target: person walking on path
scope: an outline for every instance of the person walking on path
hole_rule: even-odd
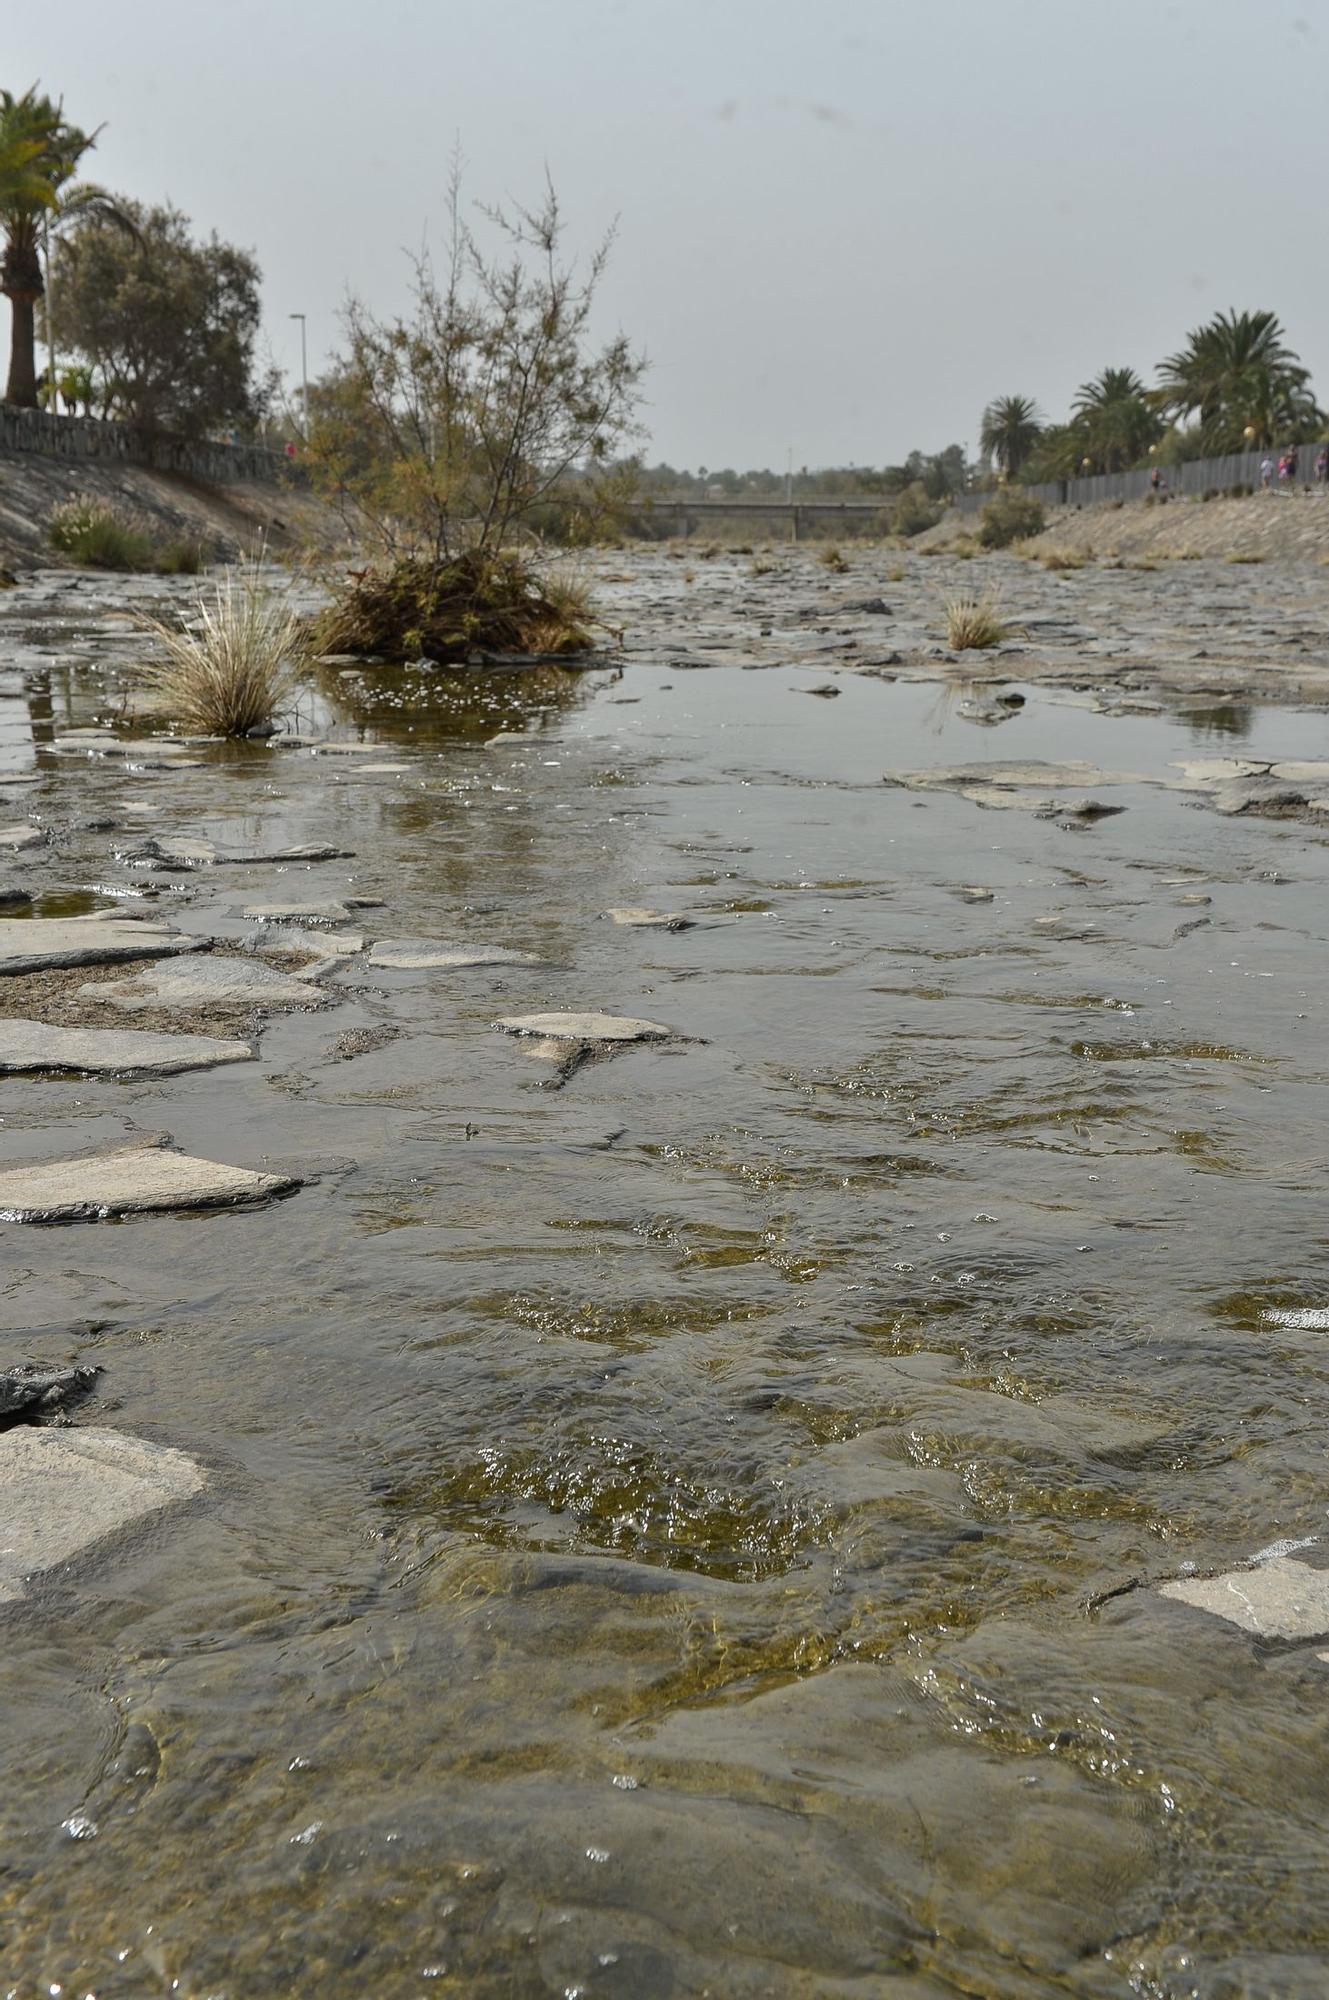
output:
[[[1261,488],[1267,492],[1270,488],[1274,467],[1271,459],[1267,453],[1261,461],[1260,470]]]
[[[1324,486],[1329,480],[1329,449],[1322,445],[1315,460],[1315,480],[1317,485]]]

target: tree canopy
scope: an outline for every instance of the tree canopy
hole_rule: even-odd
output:
[[[254,352],[260,323],[260,270],[252,255],[213,236],[201,241],[191,237],[188,218],[173,208],[124,203],[123,208],[135,227],[133,237],[95,217],[81,225],[61,244],[55,258],[53,280],[61,340],[93,370],[99,411],[151,429],[194,437],[230,427],[250,431],[261,414],[268,389],[256,380]]]
[[[1032,399],[1019,395],[1009,395],[994,399],[984,411],[980,431],[980,450],[984,458],[995,461],[1001,471],[1009,478],[1016,477],[1037,444],[1044,426],[1041,413]]]
[[[1324,420],[1310,389],[1310,374],[1287,343],[1282,323],[1272,311],[1240,312],[1222,312],[1190,334],[1184,347],[1160,364],[1156,403],[1177,419],[1198,418],[1202,448],[1216,452],[1239,450],[1247,441],[1263,448],[1276,442],[1278,437],[1316,427]]]
[[[592,310],[613,237],[607,237],[579,271],[563,254],[563,218],[552,186],[537,209],[482,210],[500,246],[488,252],[461,216],[460,167],[455,162],[448,197],[450,229],[441,276],[427,257],[415,261],[413,306],[404,318],[381,319],[354,299],[345,312],[347,345],[317,401],[309,451],[317,481],[357,509],[361,522],[394,550],[406,545],[440,562],[467,548],[498,549],[512,524],[528,513],[574,469],[585,479],[611,466],[614,448],[631,435],[644,363],[621,334],[597,346],[591,336]]]
[[[40,93],[35,84],[20,96],[0,89],[0,289],[11,304],[11,355],[5,401],[23,407],[36,408],[35,311],[44,296],[41,244],[43,236],[95,217],[122,228],[126,221],[118,204],[99,185],[75,180],[80,161],[95,143],[98,133],[87,134],[64,118],[63,105]]]

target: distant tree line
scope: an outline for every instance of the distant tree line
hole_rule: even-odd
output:
[[[1327,421],[1311,390],[1309,372],[1289,345],[1279,318],[1271,311],[1241,312],[1231,309],[1191,332],[1182,348],[1159,363],[1152,388],[1130,367],[1108,367],[1078,390],[1066,422],[1049,423],[1032,398],[1014,394],[995,398],[983,412],[979,446],[985,463],[1008,478],[1036,484],[1085,474],[1121,471],[1149,462],[1164,463],[1264,448],[1322,433]]]
[[[805,466],[793,471],[716,469],[699,466],[696,471],[677,469],[664,462],[636,468],[636,484],[642,496],[702,498],[783,498],[788,490],[796,501],[829,497],[895,498],[911,490],[920,490],[929,500],[940,501],[964,488],[970,476],[961,444],[952,444],[932,455],[913,450],[902,463],[878,468],[864,465],[834,466],[812,470]]]

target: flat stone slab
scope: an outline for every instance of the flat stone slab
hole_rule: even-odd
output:
[[[302,1009],[324,1004],[324,998],[306,981],[254,960],[202,954],[187,960],[161,962],[146,967],[126,979],[80,987],[79,997],[97,999],[124,1011],[163,1009],[192,1012],[201,1009],[272,1010],[276,1011]]]
[[[201,867],[309,863],[351,858],[353,851],[328,845],[308,844],[267,850],[246,852],[228,851],[201,837],[187,836],[153,836],[121,858],[133,863],[146,862],[168,871],[179,872]]]
[[[293,1191],[300,1183],[290,1175],[265,1173],[184,1155],[162,1147],[134,1147],[88,1155],[23,1163],[0,1171],[0,1222],[47,1223],[99,1220],[142,1213],[250,1205]]]
[[[126,1030],[101,1030],[57,1027],[17,1017],[0,1017],[0,1073],[71,1071],[99,1075],[166,1075],[253,1059],[255,1051],[245,1042],[187,1034],[177,1035]]]
[[[591,1012],[585,1013],[546,1012],[513,1017],[503,1017],[495,1024],[501,1029],[514,1035],[548,1040],[595,1044],[623,1043],[674,1038],[675,1031],[664,1025],[640,1019]]]
[[[537,964],[541,962],[535,955],[501,946],[455,945],[438,940],[405,938],[380,940],[373,945],[368,955],[369,965],[385,969],[417,970]]]
[[[0,827],[0,850],[8,852],[20,852],[32,850],[47,845],[47,835],[41,830],[25,822]]]
[[[1206,1579],[1181,1579],[1161,1586],[1160,1595],[1212,1614],[1263,1638],[1279,1640],[1312,1640],[1329,1634],[1329,1570],[1318,1570],[1286,1556],[1278,1556],[1254,1568],[1234,1571]]]
[[[160,923],[87,916],[73,918],[0,920],[0,976],[197,951],[210,940],[182,934]]]
[[[102,1370],[96,1365],[45,1366],[18,1364],[0,1371],[0,1423],[9,1423],[16,1419],[52,1412],[78,1400],[90,1391]]]
[[[274,901],[243,905],[239,914],[253,922],[315,926],[334,924],[348,920],[360,909],[381,907],[379,900],[352,898],[347,900],[323,899],[307,901]]]
[[[692,927],[695,919],[681,914],[661,911],[642,906],[613,907],[605,913],[616,925],[633,928],[661,929],[676,932]]]
[[[343,931],[321,931],[315,942],[305,931],[272,929],[250,934],[243,942],[248,946],[274,955],[306,958],[316,941],[318,951],[326,957],[342,958],[357,955],[365,949],[367,939],[363,934]],[[309,967],[301,967],[298,977],[309,977]]]
[[[205,1483],[202,1470],[187,1454],[112,1430],[80,1427],[60,1430],[17,1428],[0,1435],[0,1603],[19,1600],[29,1579],[49,1571],[111,1535],[148,1518],[170,1504],[196,1495]]]
[[[1158,783],[1143,774],[1106,772],[1084,761],[1061,763],[1032,760],[1020,762],[980,762],[885,774],[886,784],[921,792],[950,792],[988,810],[1024,810],[1050,817],[1062,811],[1085,820],[1124,808],[1104,806],[1083,796],[1088,788]],[[1069,789],[1081,794],[1078,801],[1057,796]]]

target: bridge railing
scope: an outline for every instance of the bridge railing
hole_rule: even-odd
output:
[[[0,403],[0,450],[36,454],[56,460],[118,462],[196,477],[221,485],[246,481],[306,483],[307,474],[298,460],[260,445],[185,439],[97,418],[62,415]]]

